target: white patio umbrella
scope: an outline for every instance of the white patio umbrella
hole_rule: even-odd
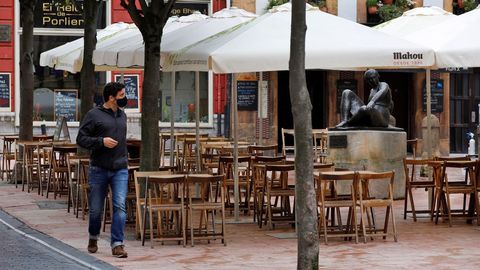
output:
[[[462,67],[480,67],[480,35],[477,34],[480,23],[480,7],[477,7],[476,9],[453,18],[447,21],[431,26],[405,36],[406,39],[432,48],[435,52],[435,66],[439,68]]]
[[[65,70],[74,73],[80,72],[83,64],[83,51],[84,39],[80,38],[40,54],[40,66],[48,66],[60,70]],[[122,45],[133,40],[139,40],[143,42],[142,36],[135,24],[131,24],[120,22],[108,26],[104,29],[98,31],[96,49],[101,51],[102,48],[114,46]],[[164,28],[164,33],[172,32],[199,20],[203,19],[208,16],[200,14],[194,13],[192,14],[181,18],[174,16],[169,18]],[[114,70],[119,70],[123,69],[112,65],[108,65],[102,64],[95,67],[97,71]],[[98,54],[96,57],[100,57]]]
[[[75,73],[81,70],[83,53],[83,49],[84,41],[82,37],[73,41],[47,51],[41,53],[39,62],[41,66],[48,66],[60,70],[66,70],[70,72]],[[106,28],[97,32],[97,43],[100,44],[106,40],[115,36],[121,35],[127,32],[130,32],[132,28],[137,28],[133,26],[135,25],[119,22],[106,27]]]
[[[305,61],[306,69],[347,69],[351,70],[373,68],[418,68],[431,66],[434,62],[434,54],[430,48],[388,35],[362,25],[320,11],[307,4],[306,20],[307,24]],[[239,27],[228,30],[170,55],[163,69],[206,71],[211,70],[217,73],[261,72],[265,71],[288,70],[290,53],[291,5],[288,3],[275,8],[254,20]],[[237,113],[237,106],[233,105],[235,150],[233,155],[238,158]],[[238,167],[236,163],[234,167],[235,187],[235,201],[238,202]],[[233,104],[236,99],[236,89],[232,93]],[[238,205],[235,209],[235,216],[238,220]]]
[[[420,32],[431,27],[436,27],[436,25],[447,22],[457,16],[438,7],[420,7],[404,12],[402,16],[376,26],[374,28],[382,32],[398,37],[405,38],[413,33]],[[427,111],[427,119],[430,119],[431,113],[431,100],[430,77],[430,71],[428,68],[426,71]],[[426,148],[429,157],[431,154],[431,146],[430,142],[431,134],[431,125],[430,121],[427,121],[427,131]],[[419,41],[416,39],[408,39],[412,42]],[[432,44],[423,44],[431,48]]]
[[[135,48],[144,47],[144,40],[139,30],[135,27],[135,32],[128,36],[121,36],[111,39],[109,43],[104,45],[99,46],[94,50],[93,57],[93,63],[97,66],[102,66],[124,68],[143,67],[143,65],[136,65],[132,63],[122,64],[124,65],[119,64],[119,57],[129,53],[129,52]],[[204,20],[209,17],[197,11],[190,15],[179,17],[170,17],[165,26],[163,32],[164,36],[169,34],[169,33],[177,31],[182,28]],[[144,55],[138,57],[143,59]],[[163,48],[163,41],[162,46]]]
[[[393,35],[399,37],[403,37],[410,34],[423,29],[427,27],[441,23],[457,16],[436,6],[432,6],[430,7],[420,7],[409,10],[404,12],[402,16],[375,26],[374,28],[382,32]]]
[[[382,33],[376,30],[324,12],[310,6],[306,13],[307,30],[306,37],[306,69],[330,69],[337,70],[342,69],[391,68],[404,68],[427,67],[434,64],[433,51],[427,46],[417,44]],[[264,15],[240,27],[226,31],[194,45],[170,55],[164,69],[174,68],[176,70],[199,70],[203,71],[212,70],[217,73],[236,73],[257,71],[288,70],[290,39],[290,28],[291,14],[289,10],[290,2],[271,10]]]
[[[165,32],[162,37],[161,50],[162,56],[179,50],[187,47],[193,44],[218,33],[231,28],[248,21],[256,17],[256,15],[235,7],[230,7],[217,12],[207,19],[198,21],[175,31]],[[130,41],[124,41],[123,44],[117,44],[117,46],[100,48],[94,51],[94,64],[102,66],[102,65],[122,67],[144,67],[144,45],[143,40],[140,36],[140,39],[133,39]],[[112,56],[106,58],[102,57],[104,53]],[[185,20],[182,16],[179,21]],[[162,62],[164,57],[160,57]]]

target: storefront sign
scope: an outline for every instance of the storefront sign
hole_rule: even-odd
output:
[[[198,11],[203,14],[208,15],[208,4],[206,3],[176,3],[172,9],[171,11],[171,15],[176,16],[184,16],[192,14],[194,11]]]
[[[238,110],[247,111],[253,111],[257,110],[258,90],[258,81],[237,81],[237,98]]]
[[[67,121],[78,121],[78,105],[77,101],[78,95],[78,89],[54,89],[54,109],[55,119],[57,119],[64,116]]]
[[[352,91],[357,94],[357,81],[353,79],[344,79],[342,80],[337,80],[337,87],[336,100],[336,104],[337,112],[340,112],[340,107],[342,94],[344,90],[348,89]]]
[[[11,73],[0,73],[0,108],[9,108],[10,106],[10,90],[11,82],[10,84]]]
[[[431,79],[431,112],[436,113],[444,112],[443,111],[443,107],[444,87],[444,81],[440,79],[438,80],[434,79]],[[423,112],[427,111],[426,107],[427,105],[427,97],[426,92],[425,83],[424,81],[422,104]]]
[[[138,93],[139,85],[139,75],[124,75],[123,78],[123,82],[122,82],[125,86],[125,91],[128,101],[126,109],[139,109],[139,97]],[[121,75],[115,75],[115,81],[120,82],[122,77]]]
[[[0,42],[10,42],[11,40],[11,25],[0,24]]]
[[[47,0],[37,0],[34,15],[34,27],[51,28],[83,28],[84,23],[83,12],[83,1],[71,1],[67,2]]]

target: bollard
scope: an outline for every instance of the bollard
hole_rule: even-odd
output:
[[[432,114],[430,117],[431,127],[431,131],[430,138],[428,138],[427,123],[427,117],[424,117],[422,121],[422,157],[427,157],[428,153],[427,144],[430,143],[431,147],[431,157],[436,156],[440,156],[440,124],[439,120],[436,116]]]

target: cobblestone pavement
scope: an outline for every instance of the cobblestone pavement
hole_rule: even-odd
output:
[[[29,269],[43,270],[44,269],[70,269],[74,270],[87,269],[115,269],[114,267],[98,260],[94,257],[84,253],[38,231],[32,229],[28,226],[20,221],[0,210],[0,269],[16,270]]]
[[[1,237],[0,254],[0,264],[2,269],[35,269],[39,270],[44,269],[89,269],[69,259],[36,242],[21,235],[11,229],[0,223],[0,233]]]
[[[398,242],[394,242],[392,237],[368,240],[366,244],[340,239],[330,239],[328,246],[320,242],[320,269],[446,269],[478,269],[480,262],[480,226],[468,224],[463,220],[454,220],[451,228],[447,222],[440,221],[437,226],[425,216],[414,222],[411,217],[403,220],[403,200],[397,200],[394,207],[397,227],[399,237]],[[130,257],[126,259],[118,259],[111,256],[109,244],[109,225],[99,240],[99,251],[94,255],[96,259],[101,260],[121,269],[260,269],[295,269],[297,258],[297,240],[293,239],[278,237],[283,232],[292,233],[293,229],[288,226],[279,226],[271,232],[265,228],[260,229],[252,221],[252,217],[241,215],[242,223],[234,224],[229,214],[227,228],[227,246],[223,246],[219,241],[205,242],[196,242],[194,247],[183,247],[175,243],[167,242],[163,245],[157,242],[152,250],[148,241],[144,248],[139,241],[134,239],[131,225],[127,226],[125,244]],[[61,241],[85,254],[88,236],[86,220],[78,219],[61,207],[45,207],[45,201],[54,201],[31,193],[23,192],[12,185],[0,184],[0,208],[24,222],[32,228]],[[425,190],[419,189],[414,193],[417,209],[423,208],[428,204]],[[64,196],[54,202],[58,203],[66,200]],[[461,198],[457,198],[453,203],[461,203]],[[379,216],[377,221],[381,222],[383,217]],[[462,177],[464,171],[457,174]]]

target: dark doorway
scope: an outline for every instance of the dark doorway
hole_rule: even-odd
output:
[[[412,103],[410,98],[412,89],[412,73],[394,72],[379,72],[380,76],[380,81],[388,83],[392,92],[392,98],[394,103],[394,107],[392,115],[396,118],[396,126],[404,129],[407,133],[407,139],[413,139],[411,117],[413,109]],[[365,89],[366,98],[368,99],[369,89]]]
[[[324,85],[325,79],[325,71],[313,70],[308,70],[306,73],[307,88],[309,92],[313,108],[312,111],[312,128],[317,129],[326,128],[326,114]],[[281,130],[282,128],[293,129],[293,118],[291,108],[291,104],[289,92],[289,71],[280,71],[278,74],[278,140],[279,150],[282,151],[282,141]],[[286,137],[286,145],[293,145],[293,139],[290,137]]]
[[[468,150],[468,141],[467,133],[470,132],[476,134],[476,130],[479,117],[478,112],[478,105],[480,102],[480,73],[476,72],[474,73],[452,73],[450,76],[450,151],[453,153],[466,153]]]

